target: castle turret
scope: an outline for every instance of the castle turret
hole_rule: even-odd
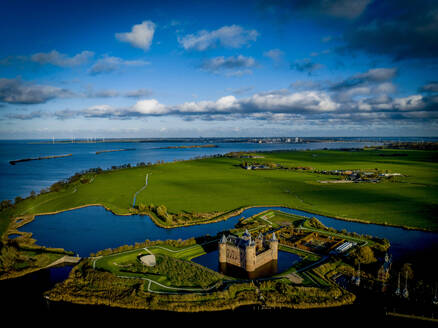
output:
[[[273,232],[271,239],[269,242],[269,246],[272,252],[272,260],[278,260],[278,240],[276,237],[275,232]]]
[[[219,262],[222,263],[226,263],[227,261],[226,253],[227,243],[227,238],[223,235],[220,241],[218,246],[219,250]]]
[[[256,243],[256,247],[257,251],[262,250],[263,248],[263,234],[260,232],[258,236],[255,241]]]
[[[251,272],[255,270],[256,268],[256,248],[255,243],[250,240],[250,241],[246,247],[245,250],[245,267],[246,271]]]

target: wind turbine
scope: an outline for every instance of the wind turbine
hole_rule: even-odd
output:
[[[409,296],[409,292],[407,287],[408,275],[406,270],[405,279],[405,287],[403,291],[403,296],[404,298],[408,298]]]
[[[358,274],[355,282],[356,286],[359,286],[360,284],[360,264],[359,262],[358,270]]]
[[[435,294],[432,302],[434,305],[438,305],[438,298],[437,291],[437,287],[435,287]]]
[[[395,292],[396,297],[397,296],[400,296],[401,295],[400,282],[400,273],[399,271],[398,278],[398,286]]]

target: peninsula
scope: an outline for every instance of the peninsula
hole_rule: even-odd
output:
[[[186,146],[188,145],[180,146],[174,146],[162,147],[158,149],[183,149],[200,148],[216,148],[219,146],[212,144],[207,144],[203,145],[194,145]]]
[[[134,148],[126,148],[124,149],[120,149],[108,150],[96,151],[96,155],[104,153],[114,152],[127,151],[132,151],[136,149]]]

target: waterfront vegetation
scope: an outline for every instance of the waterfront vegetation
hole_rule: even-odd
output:
[[[21,247],[16,241],[12,240],[4,243],[0,242],[0,280],[18,277],[27,274],[45,267],[66,255],[67,254],[71,254],[60,250],[53,250],[41,248]]]
[[[286,279],[282,279],[260,282],[232,282],[220,288],[203,293],[193,293],[161,294],[149,291],[149,282],[141,279],[123,279],[109,272],[92,269],[92,262],[88,260],[82,262],[72,270],[68,279],[61,283],[56,285],[54,289],[47,292],[46,296],[53,301],[65,301],[83,304],[104,305],[138,309],[165,310],[184,312],[213,311],[234,309],[241,306],[259,306],[297,308],[295,309],[338,306],[351,303],[356,299],[354,295],[334,285],[321,288],[301,286],[296,286]]]

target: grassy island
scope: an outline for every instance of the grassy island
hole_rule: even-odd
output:
[[[189,312],[230,310],[243,306],[250,306],[258,308],[280,308],[303,309],[339,306],[352,303],[355,299],[355,295],[336,285],[331,277],[338,273],[337,268],[343,266],[351,271],[351,266],[337,259],[329,260],[311,252],[281,245],[280,250],[295,253],[301,257],[301,261],[287,270],[261,280],[248,280],[226,276],[190,261],[213,250],[217,247],[218,238],[210,237],[210,241],[199,244],[193,239],[184,241],[146,242],[132,246],[123,246],[117,249],[101,251],[92,258],[84,260],[72,270],[68,279],[45,294],[50,301],[64,301],[92,305],[104,305],[124,308]],[[251,233],[255,235],[266,230],[266,226],[256,215],[253,219]],[[145,256],[154,255],[157,261],[153,266],[145,266],[140,259]],[[288,217],[288,223],[297,227],[302,226],[306,220]],[[231,231],[238,236],[248,227],[244,223]],[[268,233],[274,226],[268,226]],[[324,230],[320,224],[319,232]]]

